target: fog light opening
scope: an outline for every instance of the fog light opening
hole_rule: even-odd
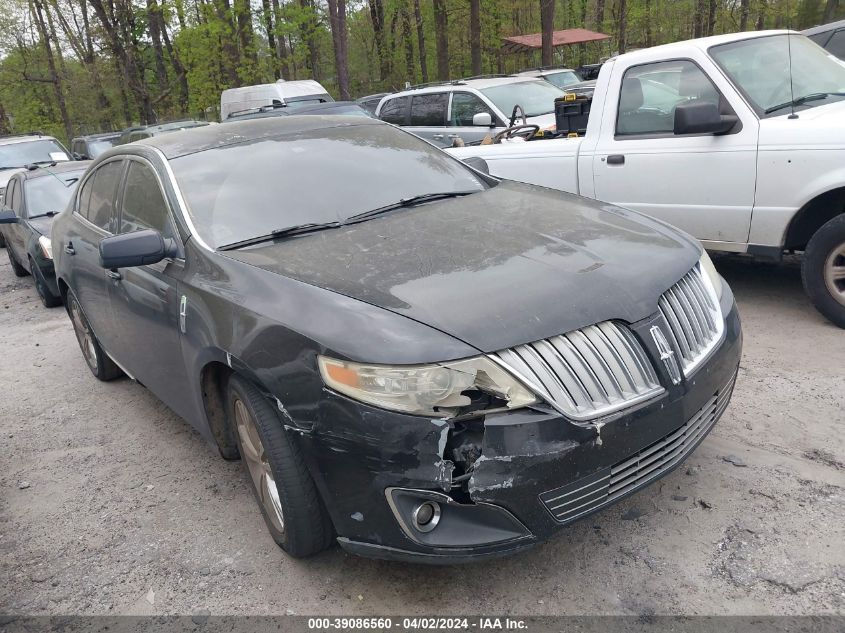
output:
[[[424,533],[432,531],[438,524],[440,520],[441,514],[440,504],[434,501],[426,500],[415,507],[412,517],[414,528],[418,531]]]

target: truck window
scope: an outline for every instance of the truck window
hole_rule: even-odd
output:
[[[480,113],[489,113],[494,121],[498,119],[488,106],[477,96],[471,93],[463,92],[454,92],[452,98],[451,118],[450,123],[453,126],[473,126],[473,115]]]
[[[836,31],[825,47],[830,53],[841,59],[845,59],[845,29]]]
[[[411,110],[410,125],[430,127],[435,126],[444,126],[446,123],[446,114],[448,102],[448,93],[433,93],[413,96],[412,101]]]
[[[630,68],[623,75],[617,119],[616,135],[620,136],[650,134],[672,134],[674,126],[674,111],[677,104],[693,101],[704,101],[720,105],[720,95],[718,91],[702,70],[692,62],[682,60],[647,64]]]

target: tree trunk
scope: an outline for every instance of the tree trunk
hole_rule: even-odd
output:
[[[163,23],[160,8],[155,0],[147,0],[148,28],[153,44],[156,77],[160,92],[163,93],[168,89],[167,73],[164,60],[164,55],[161,36]]]
[[[705,7],[705,0],[695,0],[695,7],[693,19],[693,37],[698,38],[702,37],[704,33],[704,23],[705,19],[704,15]]]
[[[0,103],[0,135],[6,135],[11,134],[12,131],[9,122],[8,117],[2,103]]]
[[[308,64],[313,79],[319,81],[320,77],[319,68],[319,55],[316,38],[317,18],[312,0],[300,0],[300,6],[306,14],[306,18],[301,22],[301,37],[305,42],[309,51]]]
[[[627,0],[618,0],[617,8],[618,12],[617,18],[618,46],[618,51],[620,55],[626,51],[627,43]]]
[[[422,83],[428,83],[429,79],[427,65],[427,53],[425,44],[424,27],[420,5],[420,0],[413,0],[415,22],[418,44],[418,53],[421,71]]]
[[[276,49],[276,55],[280,69],[282,78],[288,81],[291,77],[288,62],[287,46],[285,36],[280,26],[283,22],[282,9],[278,0],[272,0],[273,12],[275,21]]]
[[[237,32],[237,40],[240,51],[242,65],[240,69],[244,75],[244,81],[251,82],[256,79],[256,73],[258,61],[257,56],[257,52],[254,43],[254,34],[252,25],[250,0],[233,0],[233,6],[235,21]],[[244,60],[248,63],[243,64]]]
[[[826,23],[830,22],[834,14],[838,8],[839,0],[827,0],[825,4],[823,15],[822,23]],[[765,7],[765,0],[763,0],[762,6]]]
[[[262,16],[269,47],[272,52],[277,53],[277,46],[274,29],[273,20],[273,16],[270,3],[270,0],[262,0]],[[273,75],[276,80],[280,77],[278,58],[272,65]]]
[[[416,84],[416,71],[414,55],[413,41],[410,11],[406,4],[401,8],[402,32],[402,37],[405,50],[406,80],[412,84]]]
[[[61,117],[65,130],[68,144],[73,137],[73,131],[68,113],[64,95],[62,81],[57,71],[54,55],[43,14],[44,8],[40,0],[32,0],[31,6],[33,17],[43,44],[50,76]]]
[[[187,78],[186,71],[177,52],[170,41],[166,23],[162,19],[161,26],[161,31],[167,52],[174,70],[177,75],[177,79],[179,87],[179,104],[182,113],[187,113],[189,105],[189,88]]]
[[[603,27],[603,25],[605,14],[605,0],[596,0],[594,24],[596,30],[601,31]]]
[[[442,81],[447,81],[450,75],[449,64],[448,37],[448,18],[446,10],[446,0],[433,0],[436,50],[438,79]]]
[[[333,42],[337,79],[341,100],[350,100],[348,64],[348,43],[346,27],[346,0],[328,0],[330,19],[330,25]]]
[[[651,47],[653,44],[653,36],[651,16],[651,0],[645,0],[645,27],[646,47]]]
[[[554,49],[553,42],[554,24],[555,0],[540,0],[541,36],[542,41],[541,58],[541,62],[542,66],[551,66],[554,62]]]
[[[480,0],[470,0],[470,29],[469,36],[470,40],[471,62],[472,75],[482,75],[481,33]]]
[[[709,0],[708,15],[706,34],[709,36],[713,35],[715,33],[715,29],[717,16],[717,0]],[[766,0],[761,0],[762,3]]]
[[[368,4],[369,8],[379,62],[380,79],[382,82],[386,81],[390,73],[390,63],[387,55],[384,24],[384,9],[382,0],[369,0]]]
[[[767,7],[766,0],[760,0],[756,24],[756,30],[764,30],[765,26],[765,22]]]
[[[748,26],[749,10],[749,0],[740,0],[740,31],[746,31]]]

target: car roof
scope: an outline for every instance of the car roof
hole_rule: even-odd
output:
[[[115,132],[108,132],[91,134],[85,135],[81,135],[73,138],[72,141],[81,140],[92,140],[108,138],[113,138],[121,136],[122,131],[117,131]]]
[[[75,171],[85,171],[92,161],[88,160],[80,161],[62,161],[54,164],[38,166],[32,169],[24,168],[19,172],[25,180],[30,180],[54,174],[58,175]]]
[[[813,35],[826,32],[845,27],[845,20],[841,20],[839,21],[831,22],[826,24],[815,26],[802,31],[800,32],[807,36]]]
[[[10,136],[0,137],[0,145],[30,142],[40,140],[56,140],[54,137],[38,133],[34,133],[30,134],[12,135]]]
[[[224,125],[209,125],[140,140],[130,145],[119,146],[113,150],[109,150],[109,156],[120,152],[121,148],[130,148],[134,145],[154,147],[163,153],[168,160],[211,149],[250,141],[324,129],[373,125],[388,125],[378,120],[366,117],[333,116],[321,115],[286,116],[255,118],[228,122]]]
[[[433,84],[416,87],[412,87],[386,96],[385,98],[390,98],[412,94],[425,94],[435,92],[441,92],[445,90],[458,90],[462,88],[470,88],[478,90],[482,90],[493,87],[510,84],[542,81],[539,77],[506,75],[493,77],[460,79],[447,82],[440,82]]]
[[[563,72],[575,72],[574,69],[561,67],[562,68],[550,68],[530,69],[518,72],[515,76],[524,77],[542,77],[546,75],[555,74]]]

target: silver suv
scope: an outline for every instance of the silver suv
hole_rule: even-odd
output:
[[[0,136],[0,208],[2,208],[3,196],[7,182],[17,170],[31,164],[43,164],[71,160],[71,156],[67,149],[55,138],[38,133],[20,135]],[[5,240],[0,234],[0,247],[5,246]]]
[[[542,131],[555,125],[554,100],[564,94],[562,90],[543,80],[529,77],[494,76],[482,78],[473,78],[412,88],[386,96],[381,101],[376,111],[377,118],[401,126],[407,130],[442,147],[449,147],[458,137],[468,144],[481,141],[485,136],[505,129],[516,105],[521,106],[529,124],[537,124]]]

